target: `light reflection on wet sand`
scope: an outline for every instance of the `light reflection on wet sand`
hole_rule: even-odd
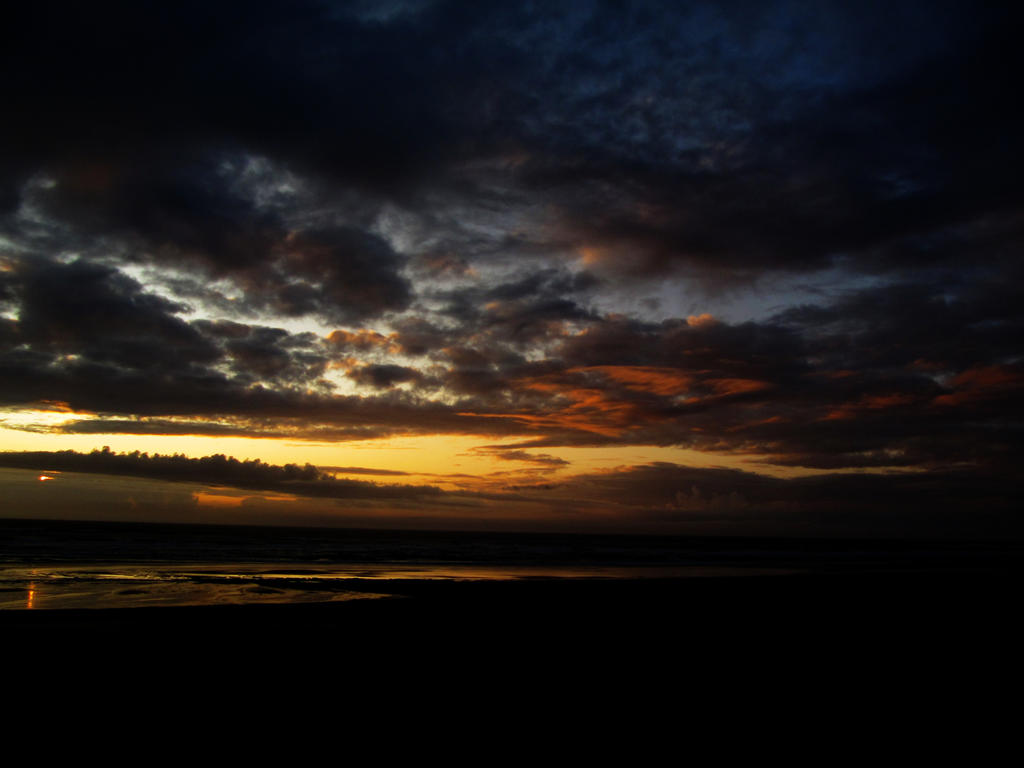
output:
[[[554,567],[532,566],[361,564],[352,566],[303,564],[292,567],[263,564],[196,564],[182,565],[78,564],[65,566],[0,568],[0,609],[32,610],[39,609],[119,608],[272,603],[309,603],[387,597],[386,580],[503,580],[553,578],[654,578],[752,576],[788,573],[791,569],[693,566],[683,567]],[[351,579],[381,581],[382,592],[355,591],[344,588]]]

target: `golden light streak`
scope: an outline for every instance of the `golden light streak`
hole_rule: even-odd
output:
[[[194,494],[196,502],[201,506],[224,507],[240,507],[248,496],[241,496],[211,493],[202,491]]]
[[[396,474],[374,475],[329,471],[337,477],[386,484],[432,485],[445,490],[457,490],[488,482],[484,479],[498,472],[538,472],[535,462],[503,459],[479,448],[521,448],[567,461],[568,465],[544,467],[544,477],[551,481],[606,468],[663,462],[695,467],[727,467],[780,477],[820,474],[823,470],[771,465],[769,456],[735,452],[711,452],[671,446],[627,445],[564,447],[557,446],[529,447],[529,438],[521,435],[502,438],[467,434],[445,435],[412,435],[334,443],[284,439],[179,435],[60,434],[60,448],[86,453],[108,446],[112,452],[129,453],[136,451],[166,455],[180,453],[194,458],[222,453],[242,461],[256,459],[271,464],[312,464],[319,467],[363,467],[389,470]],[[510,414],[493,416],[538,424],[576,427],[617,434],[630,425],[631,411],[624,404],[604,401],[599,391],[569,388],[566,407],[551,414]],[[0,428],[0,450],[18,451],[53,450],[54,434]],[[623,367],[614,369],[622,379],[636,386],[669,389],[679,381],[657,369]],[[217,502],[208,496],[199,504],[212,512]],[[734,382],[719,382],[721,389],[743,389]],[[555,382],[534,381],[532,385],[558,388]],[[218,506],[229,511],[224,501]]]
[[[237,508],[242,506],[248,501],[254,499],[265,501],[282,502],[294,502],[299,500],[298,496],[269,492],[252,493],[243,491],[234,492],[226,488],[223,492],[207,491],[194,492],[193,496],[197,504],[202,507],[225,508]]]

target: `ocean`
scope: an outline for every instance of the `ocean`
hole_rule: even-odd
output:
[[[495,582],[724,578],[820,574],[845,575],[1016,571],[1021,561],[1020,543],[932,541],[894,541],[500,533],[290,528],[29,520],[0,520],[0,610],[86,609],[279,603],[321,603],[371,599],[394,595],[398,585],[424,581]]]

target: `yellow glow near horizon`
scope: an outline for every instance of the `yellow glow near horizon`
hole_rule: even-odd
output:
[[[257,459],[270,464],[311,464],[321,467],[377,469],[382,474],[336,471],[336,476],[379,483],[428,484],[450,490],[503,483],[558,480],[574,475],[613,470],[617,468],[663,462],[698,468],[738,469],[778,477],[796,477],[829,472],[822,470],[766,464],[763,456],[731,453],[713,453],[678,447],[641,446],[549,447],[524,450],[530,456],[548,455],[566,461],[565,465],[546,465],[518,459],[506,460],[492,454],[525,441],[522,437],[495,438],[484,435],[415,435],[332,443],[279,438],[222,437],[187,435],[67,434],[11,428],[33,426],[38,429],[56,426],[68,420],[66,411],[6,411],[0,424],[0,451],[52,451],[69,449],[85,453],[107,446],[114,452],[179,453],[195,458],[220,453],[241,460]]]
[[[193,458],[221,453],[242,460],[258,459],[271,464],[312,464],[322,467],[357,467],[407,473],[396,475],[339,472],[338,476],[384,483],[423,483],[443,485],[471,483],[471,478],[501,473],[526,472],[539,466],[528,461],[500,459],[481,449],[485,446],[513,446],[523,438],[497,438],[475,435],[418,435],[333,443],[310,442],[285,439],[173,435],[77,434],[59,435],[0,428],[0,450],[19,451],[73,450],[84,453],[107,446],[114,452],[182,453]],[[818,474],[822,471],[759,463],[762,457],[752,455],[712,453],[677,447],[641,446],[606,446],[602,447],[550,447],[525,450],[528,455],[550,455],[568,462],[566,466],[553,468],[545,477],[557,477],[610,470],[619,467],[665,462],[699,468],[731,468],[782,477]]]
[[[183,435],[75,434],[30,432],[0,427],[0,451],[42,451],[71,450],[87,452],[107,446],[114,452],[180,453],[192,457],[223,454],[242,460],[258,459],[271,464],[312,464],[323,467],[360,467],[403,472],[421,476],[440,476],[454,474],[482,474],[519,465],[528,466],[522,462],[500,461],[486,454],[472,452],[481,446],[515,443],[512,439],[499,440],[491,437],[470,435],[421,435],[330,443],[268,438],[221,437]],[[411,482],[403,475],[364,475],[360,478],[382,482]]]

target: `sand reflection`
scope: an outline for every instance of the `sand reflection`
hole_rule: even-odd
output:
[[[248,604],[259,603],[305,603],[377,598],[387,596],[384,592],[346,590],[342,588],[320,588],[303,576],[280,573],[266,576],[258,571],[214,566],[207,568],[154,567],[149,565],[105,567],[63,566],[45,569],[0,568],[0,610],[88,609]]]
[[[388,582],[407,580],[508,580],[564,578],[630,578],[752,576],[786,572],[782,569],[762,569],[697,566],[679,567],[580,567],[500,566],[453,564],[387,564],[331,565],[301,564],[297,565],[245,564],[151,564],[55,565],[49,568],[0,568],[0,609],[78,609],[218,605],[265,603],[307,603],[390,597]],[[381,588],[367,587],[367,581]]]

